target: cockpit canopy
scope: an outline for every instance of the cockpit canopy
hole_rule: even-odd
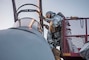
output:
[[[33,19],[34,18],[24,17],[26,18],[22,18],[16,21],[14,25],[14,27],[20,27],[24,26],[25,27],[29,27],[29,26],[31,23]],[[39,22],[34,19],[34,23],[32,24],[32,28],[36,30],[42,29],[41,28],[41,26]]]

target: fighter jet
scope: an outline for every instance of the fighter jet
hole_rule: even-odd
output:
[[[35,19],[26,17],[25,18],[17,19],[15,23],[15,26],[11,28],[3,30],[0,31],[0,60],[55,60],[54,56],[48,43],[42,34],[42,32],[41,32],[39,27],[41,26]],[[32,10],[23,10],[19,11],[19,13],[23,11],[34,11]]]

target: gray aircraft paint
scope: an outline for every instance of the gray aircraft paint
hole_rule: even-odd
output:
[[[34,29],[30,30],[26,27],[22,27],[18,29],[13,29],[1,30],[0,33],[0,60],[55,60],[52,52],[47,42],[41,34],[42,33],[40,33]],[[19,30],[22,29],[26,30],[27,31]]]

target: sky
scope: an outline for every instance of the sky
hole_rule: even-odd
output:
[[[44,17],[47,11],[52,11],[56,13],[61,12],[63,13],[65,17],[75,16],[82,17],[89,17],[89,12],[88,14],[89,10],[88,5],[89,7],[88,3],[89,5],[89,0],[42,0],[43,13]],[[14,23],[13,9],[12,4],[12,0],[0,0],[0,30],[6,29],[12,27],[13,27]],[[25,3],[32,3],[38,5],[38,0],[15,0],[17,9],[20,5],[21,5]],[[38,16],[35,12],[34,14],[32,13],[29,15],[28,14],[27,12],[25,15],[26,16],[27,15],[30,16],[38,20]],[[22,17],[24,15],[22,14],[21,13],[19,17]],[[31,7],[29,8],[33,8],[35,7]]]
[[[52,11],[57,12],[55,13],[60,12],[61,12],[67,17],[74,16],[85,17],[89,17],[89,12],[88,14],[89,8],[88,9],[89,0],[42,0],[43,6],[42,4],[43,8],[43,14],[44,16],[46,12],[51,10]],[[6,29],[13,26],[14,22],[13,11],[12,4],[12,0],[0,0],[0,29]],[[17,6],[19,6],[24,3],[29,3],[27,2],[31,3],[38,4],[38,0],[16,0]]]

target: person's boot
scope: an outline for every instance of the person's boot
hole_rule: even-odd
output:
[[[56,60],[61,60],[60,53],[60,51],[58,49],[54,48],[53,47],[52,51],[54,55],[55,59]]]

